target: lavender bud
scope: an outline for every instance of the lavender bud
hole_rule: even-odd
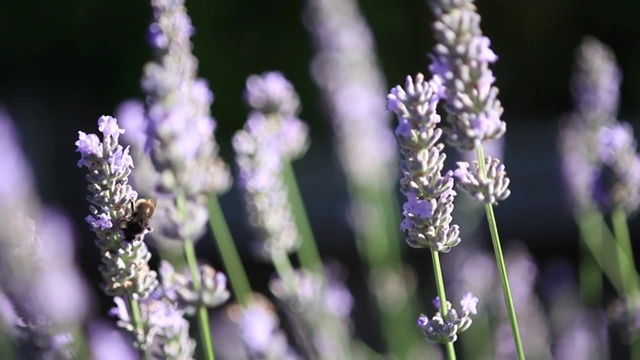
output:
[[[133,296],[137,298],[145,298],[158,285],[156,273],[149,268],[148,262],[151,256],[143,240],[146,230],[129,241],[125,239],[122,229],[123,221],[127,216],[130,206],[136,202],[137,194],[128,184],[128,176],[133,166],[132,160],[128,153],[128,148],[124,149],[118,142],[119,135],[125,131],[119,128],[116,119],[108,116],[101,116],[98,121],[98,127],[102,134],[102,141],[94,134],[79,133],[79,139],[76,143],[77,150],[82,156],[77,165],[87,167],[90,194],[88,198],[91,214],[86,219],[97,238],[96,243],[102,253],[102,264],[99,268],[104,280],[103,288],[107,294],[114,296]]]
[[[430,248],[442,252],[448,252],[460,242],[458,225],[451,225],[454,199],[457,193],[453,189],[453,173],[449,171],[442,175],[446,155],[442,152],[444,145],[438,142],[442,132],[434,127],[439,123],[440,118],[436,111],[438,100],[438,86],[436,82],[427,83],[421,73],[414,78],[407,77],[405,87],[396,86],[389,94],[387,108],[395,112],[398,119],[398,126],[395,131],[402,158],[401,163],[402,177],[400,181],[400,188],[408,200],[403,206],[404,219],[401,224],[401,228],[407,235],[407,243],[414,248]]]
[[[226,276],[207,265],[201,265],[198,267],[200,288],[196,290],[192,279],[187,269],[182,273],[177,273],[168,261],[162,260],[160,264],[159,270],[164,291],[166,297],[174,303],[188,315],[194,315],[196,311],[201,304],[207,307],[212,308],[220,305],[228,300],[230,296],[226,286],[227,282]]]
[[[510,194],[509,186],[510,180],[506,175],[505,166],[497,159],[493,159],[488,156],[485,158],[486,176],[483,176],[477,161],[474,161],[470,164],[466,162],[458,162],[458,169],[454,171],[454,175],[458,180],[458,188],[467,193],[479,202],[496,205],[500,201],[506,199]]]
[[[422,328],[427,341],[435,343],[441,343],[454,342],[457,340],[458,334],[468,329],[472,323],[471,314],[476,315],[477,313],[476,307],[479,299],[468,291],[460,302],[462,309],[462,316],[459,316],[457,311],[453,309],[451,303],[447,301],[447,315],[443,317],[441,313],[441,303],[438,297],[432,302],[439,311],[431,318],[423,314],[420,315],[417,321],[417,325]]]
[[[482,34],[480,27],[480,17],[472,1],[431,0],[430,3],[436,17],[433,27],[437,43],[431,55],[432,63],[429,69],[434,75],[436,81],[442,84],[444,88],[441,94],[446,100],[446,109],[449,114],[446,119],[450,126],[445,129],[450,144],[464,150],[474,149],[481,142],[501,137],[506,132],[506,123],[500,119],[503,109],[497,97],[498,89],[494,84],[495,78],[488,66],[497,60],[497,56],[490,48],[490,40]]]

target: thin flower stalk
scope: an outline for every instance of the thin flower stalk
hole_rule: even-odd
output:
[[[18,358],[42,358],[71,359],[89,355],[82,331],[82,324],[89,312],[88,289],[74,262],[74,247],[71,222],[61,212],[43,205],[37,192],[31,167],[20,147],[18,133],[7,113],[0,109],[0,167],[11,170],[0,180],[0,256],[0,286],[2,322],[3,347],[0,351],[7,357],[11,351]]]
[[[477,172],[470,173],[465,165],[459,163],[459,168],[456,176],[459,180],[458,187],[484,203],[497,264],[502,281],[502,286],[519,360],[524,358],[524,352],[520,338],[515,307],[511,295],[504,257],[502,253],[493,206],[508,196],[508,179],[503,165],[491,158],[485,158],[482,146],[483,142],[500,138],[506,131],[506,123],[500,119],[504,109],[498,99],[498,89],[494,84],[495,78],[489,66],[497,60],[496,54],[491,50],[489,37],[483,36],[480,26],[481,19],[472,0],[431,0],[430,4],[436,17],[433,27],[437,43],[431,55],[432,62],[430,69],[436,81],[443,85],[441,95],[445,101],[445,108],[448,114],[446,119],[449,126],[445,128],[448,142],[455,147],[465,150],[475,149],[477,160],[476,164]]]
[[[387,170],[397,168],[398,158],[393,134],[390,128],[391,116],[382,110],[387,86],[376,56],[375,39],[356,1],[324,0],[308,0],[304,16],[305,24],[314,41],[316,53],[311,65],[311,73],[321,92],[335,136],[338,159],[345,174],[349,193],[351,224],[355,232],[359,254],[366,264],[369,280],[381,315],[382,329],[390,353],[401,358],[406,358],[419,339],[408,325],[416,305],[410,296],[403,297],[392,296],[398,306],[385,306],[390,303],[384,290],[375,288],[376,284],[384,286],[380,279],[404,273],[401,256],[401,244],[397,230],[399,221],[395,188],[396,173]],[[410,295],[411,284],[403,277],[395,276],[396,280],[403,284],[406,290],[399,293]]]

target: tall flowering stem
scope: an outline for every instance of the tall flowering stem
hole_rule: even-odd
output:
[[[500,119],[504,109],[497,97],[498,89],[494,84],[495,78],[489,66],[497,60],[497,56],[490,48],[490,39],[483,35],[480,26],[481,17],[478,13],[473,0],[431,0],[430,4],[436,17],[433,28],[437,43],[431,55],[432,62],[430,69],[436,81],[444,85],[441,94],[445,100],[445,108],[448,113],[446,119],[449,126],[445,130],[448,142],[452,145],[462,150],[476,149],[477,160],[472,164],[461,162],[455,176],[459,179],[459,188],[468,193],[477,200],[484,203],[503,290],[519,360],[525,358],[518,327],[515,308],[511,294],[505,263],[492,206],[509,195],[508,186],[509,182],[503,165],[496,159],[483,156],[482,142],[499,138],[506,132],[506,123]]]
[[[150,43],[157,53],[157,60],[146,64],[141,83],[146,95],[147,140],[146,145],[157,173],[154,193],[158,200],[158,238],[171,239],[182,242],[187,265],[192,275],[196,292],[201,291],[201,285],[194,283],[205,280],[197,276],[197,261],[193,244],[205,233],[207,222],[210,217],[208,212],[209,198],[225,191],[230,187],[231,179],[228,167],[219,156],[218,146],[213,136],[216,124],[209,111],[214,98],[206,81],[197,77],[197,60],[193,54],[190,38],[194,30],[182,0],[152,0],[154,20],[150,27]],[[200,304],[197,309],[202,349],[206,359],[214,359],[212,342],[209,332],[208,314],[205,304]],[[234,291],[247,291],[244,271],[236,267],[234,275],[241,276],[240,284],[234,286]],[[238,301],[244,302],[247,293],[237,293]],[[225,261],[239,262],[237,256],[231,260],[223,253]]]
[[[456,326],[457,314],[449,312],[439,258],[439,252],[447,253],[460,242],[458,225],[452,225],[453,202],[455,197],[453,171],[442,172],[446,155],[442,152],[444,145],[439,142],[443,131],[435,126],[442,120],[436,111],[439,99],[438,94],[439,88],[436,82],[427,82],[422,74],[418,74],[414,79],[407,77],[404,88],[400,86],[393,88],[388,96],[388,109],[394,112],[399,120],[395,132],[402,156],[401,163],[402,177],[400,181],[400,187],[407,199],[403,207],[404,219],[401,224],[401,229],[406,233],[409,246],[416,248],[426,248],[431,250],[435,277],[439,298],[443,306],[438,306],[439,312],[432,320],[422,315],[418,324],[423,328],[428,340],[444,343],[449,359],[456,358],[453,342],[457,337],[457,332],[465,330],[469,326],[463,327]]]
[[[97,236],[96,243],[102,255],[102,264],[99,268],[103,277],[103,289],[108,295],[126,299],[129,310],[133,317],[133,329],[136,340],[135,344],[144,354],[144,349],[149,346],[147,334],[144,333],[138,301],[146,298],[158,285],[157,274],[150,269],[148,262],[151,256],[144,241],[146,230],[132,239],[125,239],[121,226],[123,220],[130,216],[130,206],[136,202],[137,194],[127,182],[133,164],[127,148],[123,148],[119,143],[119,136],[125,131],[119,127],[116,119],[105,115],[98,119],[98,128],[102,134],[102,142],[96,134],[87,134],[80,131],[76,146],[81,155],[78,166],[87,168],[90,194],[87,199],[90,203],[90,215],[85,218]]]
[[[359,253],[367,268],[369,282],[380,313],[381,327],[389,353],[400,358],[408,357],[414,346],[420,343],[419,335],[414,332],[409,325],[412,314],[417,307],[412,293],[414,289],[403,265],[400,236],[398,231],[399,213],[395,184],[397,173],[389,170],[398,168],[398,154],[390,125],[393,116],[383,111],[384,97],[388,89],[376,55],[376,46],[373,34],[355,0],[307,0],[304,16],[305,23],[313,39],[316,51],[311,67],[311,73],[322,94],[327,110],[327,116],[334,130],[336,152],[346,179],[350,200],[349,204],[351,220]],[[391,293],[386,290],[390,281],[403,290]]]

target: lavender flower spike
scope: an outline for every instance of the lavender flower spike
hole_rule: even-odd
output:
[[[407,199],[403,207],[404,219],[401,224],[401,229],[406,232],[408,245],[417,248],[429,248],[446,253],[460,242],[458,225],[451,225],[452,219],[453,203],[456,193],[453,189],[453,171],[448,171],[442,175],[446,155],[442,152],[444,145],[438,142],[443,132],[435,126],[440,122],[440,117],[436,112],[439,86],[434,82],[425,82],[423,74],[418,74],[414,79],[407,77],[405,88],[398,86],[392,89],[388,97],[388,109],[394,112],[398,119],[398,126],[395,131],[402,157],[401,163],[402,177],[400,181],[400,187]]]
[[[431,0],[430,4],[437,18],[433,26],[437,42],[431,55],[432,62],[430,70],[438,82],[444,86],[441,94],[446,101],[446,109],[449,114],[446,119],[451,127],[445,129],[449,143],[463,150],[472,149],[484,141],[501,137],[506,132],[506,123],[500,119],[503,109],[497,97],[498,89],[494,86],[495,78],[488,66],[497,60],[497,56],[490,48],[490,39],[483,35],[480,26],[480,16],[477,12],[473,0]]]
[[[439,311],[431,318],[423,314],[421,314],[417,321],[417,325],[422,328],[425,336],[428,341],[435,343],[441,343],[454,342],[457,340],[458,334],[468,329],[472,323],[471,314],[476,315],[478,310],[476,308],[479,301],[472,293],[467,292],[460,301],[461,309],[461,316],[452,306],[447,300],[447,314],[444,318],[441,313],[441,304],[439,298],[436,298],[433,303]]]
[[[194,30],[184,7],[184,0],[152,0],[155,22],[150,25],[151,44],[158,54],[158,60],[145,65],[141,84],[146,95],[147,140],[146,145],[158,174],[155,186],[155,196],[159,199],[156,217],[156,234],[163,238],[195,241],[204,233],[208,219],[207,200],[208,194],[225,192],[230,186],[231,179],[228,167],[219,157],[219,149],[213,137],[216,124],[209,111],[213,96],[205,80],[197,78],[197,60],[191,52],[192,45],[189,39]]]
[[[291,206],[288,200],[288,190],[282,174],[284,162],[301,155],[308,147],[307,126],[295,116],[299,110],[299,102],[291,84],[279,73],[266,73],[260,77],[253,75],[247,81],[246,100],[253,109],[243,129],[237,132],[233,138],[233,146],[236,152],[236,159],[239,169],[239,184],[243,192],[251,225],[256,228],[259,234],[259,251],[262,255],[269,256],[275,253],[295,251],[300,244],[301,238],[293,216]]]
[[[119,143],[119,135],[125,131],[119,128],[117,120],[109,116],[101,116],[98,121],[98,127],[102,135],[102,142],[96,134],[86,134],[80,130],[76,146],[81,155],[78,166],[87,168],[90,194],[87,199],[90,203],[90,215],[85,218],[97,236],[96,243],[102,253],[102,264],[99,268],[104,279],[103,290],[111,296],[146,298],[157,285],[157,274],[149,268],[148,262],[151,256],[143,240],[145,232],[130,241],[126,241],[120,227],[122,220],[130,210],[130,205],[136,201],[138,195],[128,184],[128,178],[133,164],[127,148],[123,148]]]
[[[478,201],[488,204],[496,204],[500,201],[506,199],[510,194],[508,187],[510,180],[506,175],[505,166],[497,159],[493,159],[488,156],[485,158],[486,176],[482,176],[480,168],[477,161],[474,161],[470,164],[466,162],[458,162],[458,169],[454,170],[454,175],[458,180],[458,187],[469,194]]]

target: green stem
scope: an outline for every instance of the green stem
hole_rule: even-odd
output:
[[[136,341],[141,335],[145,336],[144,331],[142,320],[141,317],[141,313],[140,306],[138,300],[133,297],[134,296],[129,295],[128,298],[129,301],[133,324],[135,328],[135,335]],[[146,360],[147,356],[146,351],[141,348],[137,346],[141,359]]]
[[[236,299],[241,306],[246,307],[252,290],[246,273],[237,250],[218,200],[217,196],[210,196],[208,203],[210,221],[210,225],[215,238],[215,242],[217,246],[233,292]]]
[[[485,204],[485,209],[497,264],[498,269],[500,276],[508,315],[514,339],[514,343],[519,360],[526,359],[518,326],[517,317],[513,300],[508,279],[507,271],[499,237],[495,215],[491,204]],[[481,173],[481,176],[486,177],[486,167],[482,144],[477,144],[476,149],[477,159]]]
[[[583,303],[591,307],[598,307],[602,301],[603,285],[602,272],[598,265],[597,261],[589,250],[589,248],[586,243],[585,239],[581,237],[579,249],[580,254],[579,273],[579,282],[580,292]],[[600,236],[600,240],[595,242],[600,249],[601,247],[603,238]]]
[[[620,246],[616,246],[618,259],[626,258],[628,261],[618,261],[620,267],[620,271],[625,289],[625,301],[627,308],[628,314],[635,314],[640,298],[640,290],[638,286],[638,280],[628,226],[627,215],[620,207],[616,207],[613,211],[611,216],[615,241]],[[640,358],[640,342],[636,339],[630,343],[631,358],[636,359]]]
[[[613,235],[606,232],[604,220],[597,210],[585,210],[578,214],[578,218],[577,222],[579,226],[580,235],[591,254],[611,284],[619,294],[624,294],[624,284],[618,275],[617,269],[613,268],[614,262],[602,250],[602,244],[606,239],[613,240]],[[625,256],[617,261],[625,262],[628,257]],[[618,247],[617,242],[613,241],[615,247]]]
[[[199,329],[203,354],[206,360],[214,360],[215,358],[213,350],[212,338],[210,332],[208,314],[205,305],[201,303],[198,307],[197,312],[197,321]],[[199,273],[198,274],[197,261],[193,242],[189,239],[183,239],[184,251],[186,261],[190,271],[194,290],[196,293],[200,293],[201,289],[201,279]],[[185,209],[178,204],[178,209]]]
[[[284,160],[283,172],[284,178],[288,188],[288,193],[297,226],[299,231],[302,236],[302,243],[299,248],[297,253],[300,261],[301,266],[310,270],[318,272],[323,272],[321,257],[313,233],[305,208],[304,204],[291,162]]]
[[[431,252],[437,291],[440,303],[440,311],[443,319],[446,319],[449,310],[448,309],[445,287],[439,258],[439,254],[435,249],[430,249]],[[447,342],[444,344],[447,355],[447,359],[452,360],[456,360],[456,355],[454,346],[453,342]]]

